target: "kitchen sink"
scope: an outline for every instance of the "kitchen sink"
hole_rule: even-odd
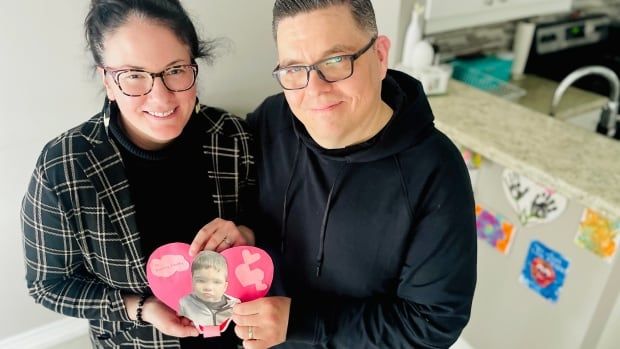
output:
[[[599,121],[601,114],[601,109],[595,109],[588,112],[583,113],[579,115],[569,117],[564,119],[567,122],[573,124],[577,126],[585,129],[589,131],[596,132],[597,125]]]
[[[608,102],[607,97],[574,87],[569,87],[566,92],[559,105],[555,116],[551,116],[551,102],[555,91],[559,83],[533,75],[525,75],[522,79],[516,80],[512,80],[511,83],[525,90],[526,94],[514,102],[530,109],[560,120],[565,121],[595,133],[601,114],[601,110]]]

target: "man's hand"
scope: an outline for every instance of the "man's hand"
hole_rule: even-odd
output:
[[[218,218],[216,218],[203,227],[199,231],[191,244],[189,252],[190,256],[194,256],[202,250],[212,250],[219,252],[234,246],[254,245],[255,241],[253,230],[243,225],[237,226],[234,222]]]
[[[243,339],[243,346],[247,349],[258,349],[269,348],[284,342],[286,338],[289,316],[291,299],[284,297],[266,297],[252,301],[238,304],[234,306],[232,320],[236,323],[235,332],[239,338]]]

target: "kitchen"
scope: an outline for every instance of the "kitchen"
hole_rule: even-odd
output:
[[[477,203],[479,248],[478,284],[470,323],[454,348],[615,348],[620,339],[614,330],[620,326],[620,264],[613,257],[619,241],[620,193],[617,158],[620,154],[620,133],[616,131],[619,85],[618,25],[620,1],[471,1],[453,2],[429,0],[425,2],[401,2],[403,12],[411,13],[408,27],[403,31],[403,55],[395,67],[422,79],[436,117],[436,125],[461,147],[469,166]],[[606,254],[584,242],[584,232],[594,216],[608,228],[606,242],[615,251]],[[547,262],[542,268],[534,263],[546,258]],[[420,52],[405,52],[409,47]],[[544,210],[544,196],[549,206]]]
[[[608,349],[618,347],[620,322],[620,263],[617,258],[604,258],[574,243],[585,209],[592,208],[612,221],[620,216],[620,182],[620,142],[594,133],[603,107],[608,106],[611,90],[607,80],[588,82],[603,92],[595,93],[570,86],[560,100],[554,117],[549,116],[553,95],[561,79],[578,67],[566,67],[561,76],[543,75],[559,62],[528,67],[521,50],[519,59],[513,49],[519,25],[535,19],[547,23],[581,8],[582,16],[606,14],[612,24],[620,18],[620,0],[436,0],[437,12],[424,0],[420,36],[429,42],[433,76],[441,75],[455,59],[474,64],[488,63],[483,69],[504,79],[491,80],[491,88],[483,89],[455,78],[437,81],[427,89],[439,128],[463,148],[482,213],[513,226],[511,243],[500,250],[481,235],[479,242],[479,280],[471,321],[455,348],[581,348]],[[85,54],[81,28],[85,5],[29,1],[0,3],[0,19],[8,28],[0,36],[0,64],[12,67],[29,66],[28,73],[16,68],[5,72],[5,80],[15,82],[0,87],[4,126],[0,130],[0,161],[3,165],[0,207],[3,212],[0,229],[5,232],[0,241],[6,248],[0,259],[7,282],[0,294],[0,311],[13,317],[0,328],[0,348],[72,348],[64,341],[74,340],[75,348],[84,348],[85,323],[62,318],[34,304],[25,292],[17,210],[38,151],[47,140],[99,109],[103,96]],[[263,97],[279,90],[269,75],[275,62],[270,27],[270,6],[263,3],[248,5],[247,0],[183,0],[209,36],[226,37],[231,41],[213,67],[201,67],[201,97],[240,115],[252,110]],[[564,285],[556,285],[557,293],[549,296],[520,280],[533,241],[539,242],[571,263],[564,272]],[[391,67],[400,67],[406,33],[417,0],[375,0],[379,30],[392,38]],[[543,222],[520,220],[520,203],[509,196],[516,177],[531,190],[524,198],[532,201],[537,187],[552,188],[556,207]],[[23,81],[23,75],[36,76],[37,81],[74,81],[73,88],[43,89]],[[518,69],[523,64],[521,79],[512,79],[512,69]],[[18,31],[26,23],[32,28],[28,33]],[[571,120],[590,129],[584,129],[563,120]],[[239,20],[230,22],[230,13],[235,13]],[[582,64],[604,64],[591,59]],[[45,52],[45,64],[41,64],[41,52]],[[609,120],[605,124],[609,130],[614,126]],[[252,30],[238,23],[250,23]]]

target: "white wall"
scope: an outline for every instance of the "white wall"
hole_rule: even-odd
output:
[[[608,321],[604,328],[597,346],[597,349],[617,349],[620,342],[620,335],[617,330],[620,328],[620,297],[618,297],[612,310]]]
[[[19,1],[0,1],[0,19],[3,29],[0,33],[0,66],[2,70],[0,92],[0,243],[3,252],[0,256],[0,263],[4,284],[0,289],[0,312],[4,318],[0,327],[0,342],[4,339],[61,318],[33,302],[26,294],[19,217],[19,206],[37,156],[45,142],[67,129],[83,121],[101,109],[104,95],[98,81],[92,74],[90,58],[85,48],[82,26],[88,3],[84,0],[72,1],[23,0]],[[278,91],[277,85],[271,78],[271,71],[275,65],[275,54],[271,34],[271,1],[223,0],[183,0],[203,37],[228,37],[230,45],[212,67],[202,65],[199,86],[199,95],[203,103],[219,106],[241,115],[251,110],[266,96]],[[398,21],[392,18],[400,11],[400,0],[381,1],[375,2],[381,32],[384,26],[388,35],[397,34]]]
[[[0,86],[0,230],[0,245],[3,251],[0,255],[0,263],[4,284],[0,291],[0,313],[5,317],[0,328],[0,340],[7,337],[60,318],[55,314],[34,303],[26,294],[19,218],[19,206],[35,161],[44,143],[61,132],[81,122],[100,110],[104,96],[98,80],[92,74],[90,58],[85,48],[82,25],[89,1],[61,1],[27,0],[27,1],[0,1],[0,20],[4,29],[0,33],[0,66],[2,70],[2,82]],[[219,106],[242,115],[254,108],[263,97],[278,91],[276,83],[272,81],[270,73],[275,63],[274,47],[271,37],[271,6],[259,1],[251,9],[247,0],[185,0],[184,3],[205,37],[227,37],[231,43],[212,67],[201,66],[199,94],[203,103]]]
[[[58,317],[35,304],[26,295],[19,221],[19,204],[36,158],[45,140],[92,114],[99,103],[97,87],[90,83],[81,36],[81,22],[86,2],[53,2],[41,1],[0,2],[0,21],[4,28],[0,35],[0,65],[3,69],[0,91],[0,209],[0,245],[2,249],[0,260],[4,284],[0,291],[0,312],[4,317],[0,331],[1,338],[47,322]]]
[[[402,47],[402,42],[404,35],[404,29],[409,22],[410,12],[401,11],[401,0],[390,0],[384,1],[374,0],[372,1],[378,25],[379,33],[388,36],[391,40],[392,45],[389,55],[389,64],[392,68],[396,63],[400,62]]]

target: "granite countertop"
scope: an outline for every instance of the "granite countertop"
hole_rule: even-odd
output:
[[[516,103],[547,115],[550,115],[551,103],[554,92],[560,83],[532,75],[524,75],[521,79],[515,80],[511,80],[510,83],[521,88],[528,93],[524,96],[519,98]],[[609,101],[606,97],[573,87],[569,87],[565,92],[560,101],[556,113],[557,118],[563,120],[595,110],[599,110]]]
[[[436,126],[455,142],[472,150],[493,161],[517,171],[537,182],[554,189],[563,194],[569,199],[574,199],[591,208],[613,217],[620,217],[620,142],[613,140],[492,95],[457,81],[450,80],[447,94],[429,98],[436,120]]]

